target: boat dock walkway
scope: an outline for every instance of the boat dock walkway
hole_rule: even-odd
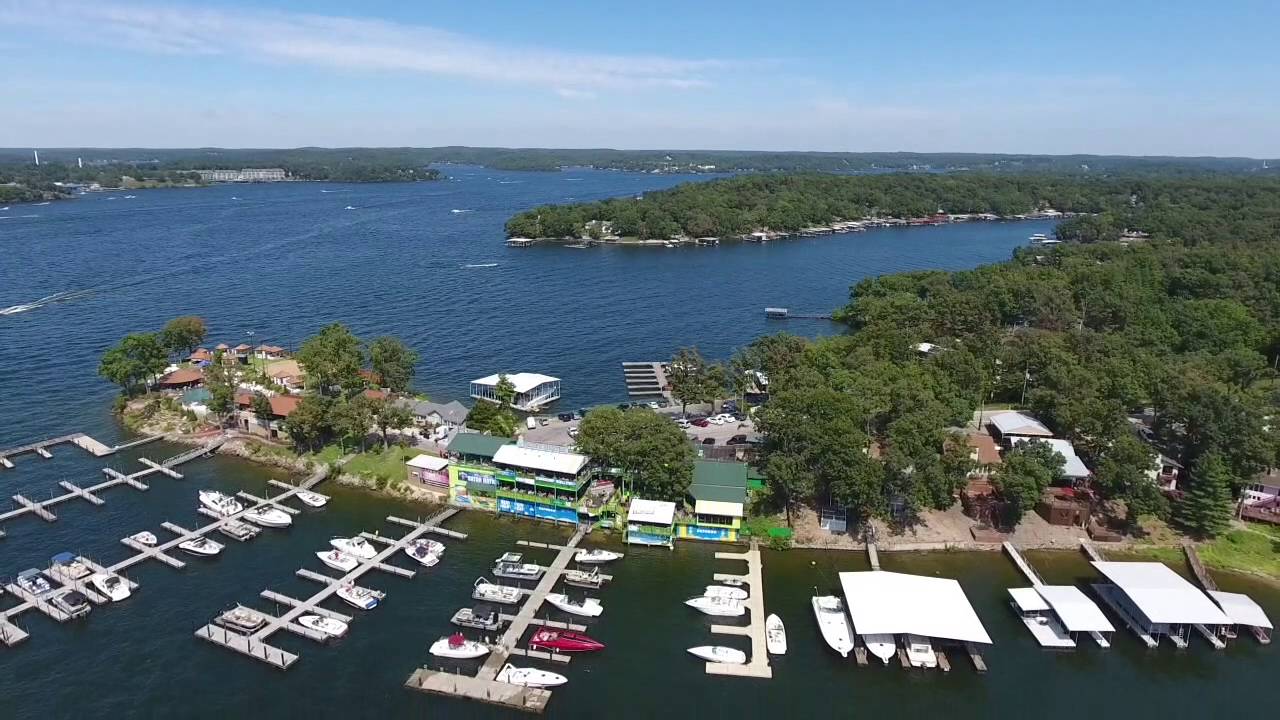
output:
[[[80,592],[94,605],[105,605],[111,601],[100,593],[86,581],[91,573],[109,572],[107,568],[83,556],[75,556],[75,560],[90,572],[77,578],[64,566],[55,563],[41,570],[52,586],[50,591],[37,596],[30,593],[16,584],[5,585],[4,589],[23,602],[0,613],[0,642],[7,646],[14,646],[30,637],[27,632],[13,623],[13,619],[30,610],[38,610],[59,623],[67,622],[75,618],[51,604],[52,598],[72,590]],[[121,576],[131,589],[138,588],[137,583]]]
[[[340,577],[333,577],[302,568],[295,575],[322,584],[322,589],[302,601],[267,589],[260,596],[288,608],[280,615],[263,614],[268,618],[265,625],[251,634],[232,633],[212,622],[195,631],[196,637],[266,663],[281,670],[288,670],[300,657],[269,644],[267,640],[275,633],[284,630],[318,642],[326,642],[329,636],[297,624],[296,619],[305,614],[316,614],[347,622],[352,621],[351,617],[318,606],[345,585],[352,585],[370,570],[377,570],[408,578],[414,577],[417,573],[386,563],[389,558],[423,535],[437,530],[437,525],[459,512],[459,508],[452,506],[422,523],[389,517],[387,521],[412,525],[412,529],[399,539],[392,539],[369,533],[360,533],[364,537],[376,540],[387,546],[370,559],[361,561],[349,572]],[[292,496],[303,487],[298,486],[272,500],[263,500],[264,504],[275,505],[278,500]]]
[[[866,545],[866,550],[868,557],[868,561],[871,569],[877,571],[881,569],[877,547],[874,542],[868,542]]]
[[[73,433],[6,449],[0,450],[0,468],[11,469],[15,467],[11,458],[28,453],[34,453],[46,459],[53,458],[49,448],[66,443],[74,444],[97,457],[105,456],[159,439],[160,435],[145,437],[141,439],[115,446],[109,446],[83,433]]]
[[[539,619],[535,616],[575,555],[587,529],[580,527],[564,546],[520,540],[516,543],[521,546],[555,550],[557,554],[533,590],[526,591],[523,604],[515,615],[502,615],[510,624],[475,676],[435,670],[424,666],[415,670],[405,681],[405,687],[425,693],[465,698],[513,709],[539,713],[544,712],[552,694],[551,689],[529,688],[497,681],[496,676],[511,656],[531,657],[568,663],[568,656],[516,647],[530,626],[540,625],[576,629],[585,627]]]
[[[1026,576],[1033,586],[1042,586],[1047,585],[1039,574],[1020,553],[1012,543],[1005,540],[1002,544],[1003,549],[1022,573]]]
[[[764,596],[762,576],[762,561],[757,541],[753,539],[750,550],[744,553],[730,552],[715,552],[716,560],[743,560],[748,567],[746,576],[718,573],[713,576],[716,582],[734,579],[742,580],[748,584],[750,593],[747,603],[749,610],[749,626],[735,626],[713,625],[710,631],[714,633],[739,635],[750,637],[752,646],[749,662],[743,665],[737,665],[707,662],[705,666],[706,673],[710,674],[760,678],[772,678],[772,671],[769,662],[766,644]]]
[[[65,493],[37,503],[21,495],[13,495],[13,501],[19,507],[0,514],[0,522],[31,513],[46,522],[55,522],[57,517],[49,508],[74,499],[81,499],[99,507],[106,502],[98,495],[101,491],[120,485],[127,485],[143,492],[150,487],[140,479],[159,472],[180,480],[183,476],[171,468],[195,459],[215,450],[224,442],[220,437],[203,446],[157,463],[146,458],[138,458],[147,468],[127,475],[111,468],[102,468],[108,479],[85,489],[64,480],[59,483]],[[75,442],[74,440],[54,439],[60,442]],[[133,443],[150,442],[154,437]],[[66,436],[86,438],[88,436]]]

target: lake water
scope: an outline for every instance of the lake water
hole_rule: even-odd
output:
[[[469,379],[501,369],[542,371],[564,378],[567,406],[623,399],[620,361],[667,357],[679,345],[694,344],[718,358],[761,333],[784,329],[813,335],[837,330],[823,321],[766,322],[764,305],[823,313],[844,302],[849,284],[869,274],[930,267],[966,267],[1001,259],[1046,224],[1022,223],[891,230],[773,244],[678,250],[504,248],[500,226],[508,214],[536,203],[632,194],[669,185],[686,178],[583,171],[531,175],[451,167],[455,181],[430,184],[349,186],[303,184],[138,192],[129,200],[102,195],[43,206],[16,206],[0,224],[0,309],[70,290],[87,293],[0,318],[0,448],[75,430],[115,443],[124,437],[107,410],[114,389],[94,376],[98,354],[126,332],[156,328],[170,316],[194,312],[209,319],[213,342],[268,341],[292,346],[332,319],[347,322],[360,334],[397,333],[423,353],[418,385],[441,398],[461,397]],[[1041,652],[1007,607],[1005,588],[1024,584],[1007,558],[979,553],[885,555],[885,568],[959,578],[996,644],[983,653],[992,670],[980,677],[960,658],[949,675],[855,666],[823,649],[808,607],[812,587],[833,588],[837,571],[867,569],[861,554],[800,551],[765,554],[765,602],[787,622],[791,654],[776,660],[773,681],[709,677],[683,649],[711,642],[741,646],[738,639],[708,634],[709,620],[680,605],[719,572],[741,568],[713,558],[714,546],[686,543],[671,551],[630,548],[601,597],[607,612],[589,625],[608,650],[561,667],[571,684],[555,692],[548,716],[645,718],[678,713],[712,718],[945,716],[950,718],[1037,717],[1263,716],[1251,696],[1280,673],[1280,654],[1244,636],[1219,653],[1197,638],[1188,651],[1147,650],[1123,631],[1110,652],[1088,646],[1073,654]],[[132,598],[65,627],[30,612],[19,621],[32,637],[17,648],[0,648],[0,718],[190,717],[312,717],[481,718],[518,716],[485,706],[421,695],[400,688],[457,608],[469,602],[470,583],[519,538],[555,541],[565,535],[551,527],[464,513],[449,524],[472,535],[449,544],[444,563],[409,580],[372,573],[364,583],[389,593],[383,606],[356,619],[347,638],[326,648],[282,634],[272,641],[302,657],[286,674],[195,639],[191,632],[237,601],[273,611],[258,595],[264,589],[305,597],[315,586],[293,576],[298,567],[322,570],[314,555],[333,536],[365,530],[399,533],[384,516],[425,516],[431,509],[330,486],[331,505],[205,562],[194,558],[182,572],[149,562],[130,573],[142,585]],[[188,463],[183,481],[154,477],[146,494],[118,486],[103,493],[107,505],[63,504],[55,524],[28,517],[7,523],[0,547],[0,575],[9,576],[69,549],[111,564],[129,554],[119,538],[168,520],[191,528],[202,521],[195,511],[198,488],[266,492],[265,480],[283,475],[229,457]],[[15,470],[0,470],[0,494],[47,498],[60,479],[90,485],[105,465],[134,471],[138,455],[161,459],[181,449],[158,443],[98,461],[72,446],[55,447],[52,461],[24,455]],[[1039,553],[1031,558],[1050,582],[1080,582],[1095,577],[1080,555]],[[1255,581],[1220,575],[1223,587],[1248,592],[1280,619],[1280,592]]]

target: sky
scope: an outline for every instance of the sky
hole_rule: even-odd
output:
[[[1058,2],[797,0],[650,0],[626,3],[595,0],[347,1],[0,0],[0,147],[191,147],[406,146],[608,147],[630,149],[718,149],[1164,155],[1280,157],[1280,2],[1147,0]]]

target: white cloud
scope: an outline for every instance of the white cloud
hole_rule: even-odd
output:
[[[0,24],[50,30],[62,39],[105,44],[122,49],[174,55],[234,56],[239,59],[285,62],[352,71],[404,72],[542,87],[561,93],[614,88],[652,87],[681,89],[709,85],[709,76],[732,68],[732,64],[717,60],[571,53],[532,47],[500,45],[423,25],[410,25],[378,20],[277,12],[208,10],[193,6],[133,4],[113,2],[0,0]]]

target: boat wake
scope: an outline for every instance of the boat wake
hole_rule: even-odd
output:
[[[41,307],[52,303],[70,300],[90,294],[93,290],[81,290],[77,291],[66,291],[53,294],[28,303],[17,304],[6,308],[0,308],[0,316],[14,315]]]
[[[498,182],[500,184],[518,184],[524,182],[521,180],[503,180]]]
[[[494,267],[498,266],[498,263],[487,263],[465,264],[461,267],[465,268],[485,268]]]
[[[451,213],[458,214],[475,212],[473,209],[451,209]]]

